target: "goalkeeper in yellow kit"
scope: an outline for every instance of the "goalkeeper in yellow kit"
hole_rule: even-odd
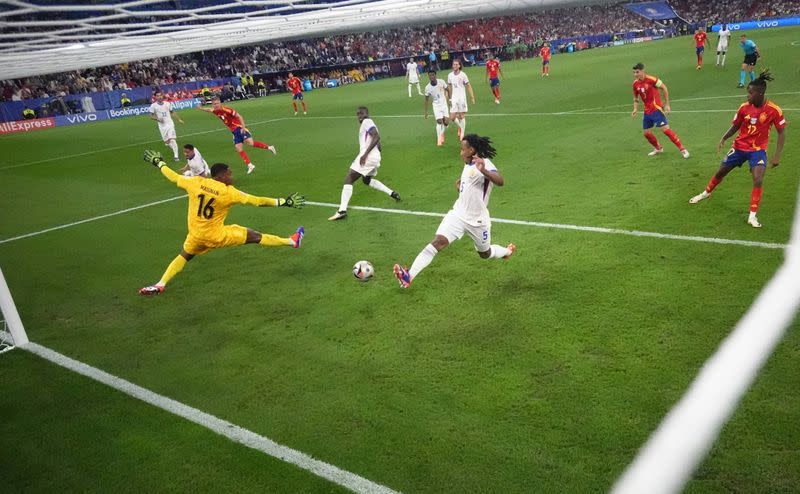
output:
[[[141,295],[157,295],[162,293],[166,284],[194,257],[205,253],[212,249],[251,243],[266,246],[288,246],[299,248],[304,235],[304,227],[300,227],[288,239],[262,233],[237,225],[225,225],[224,221],[231,207],[236,204],[248,204],[258,206],[282,206],[300,208],[305,204],[305,198],[296,193],[284,198],[277,199],[250,195],[240,191],[232,185],[232,175],[229,165],[218,163],[212,166],[210,178],[197,177],[185,177],[167,167],[161,154],[148,149],[144,154],[144,160],[156,166],[166,178],[187,192],[189,197],[188,220],[188,233],[181,252],[170,264],[158,283],[138,290]]]

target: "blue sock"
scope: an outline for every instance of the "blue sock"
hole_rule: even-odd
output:
[[[749,75],[751,81],[755,80],[755,72],[750,70]]]
[[[746,72],[743,68],[740,72],[740,85],[744,85],[745,80],[746,76]]]

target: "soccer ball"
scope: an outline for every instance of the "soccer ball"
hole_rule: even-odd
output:
[[[374,273],[374,269],[373,265],[369,262],[365,260],[361,260],[356,263],[353,267],[353,273],[356,279],[363,282],[369,281],[373,277]]]

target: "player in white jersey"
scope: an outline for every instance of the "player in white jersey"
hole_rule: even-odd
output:
[[[173,152],[175,162],[180,161],[176,139],[176,135],[175,126],[172,117],[174,115],[180,123],[184,123],[180,116],[173,110],[170,102],[164,100],[163,94],[159,89],[154,94],[155,101],[149,107],[150,118],[158,123],[159,130],[163,141]]]
[[[424,118],[428,119],[428,100],[432,101],[433,114],[436,121],[437,145],[442,146],[445,141],[445,131],[449,122],[448,117],[447,92],[447,83],[443,80],[437,78],[435,70],[430,70],[428,74],[430,82],[425,86]]]
[[[191,144],[187,144],[183,146],[184,155],[188,163],[178,171],[185,176],[190,177],[200,176],[207,178],[211,176],[210,169],[199,150]]]
[[[722,24],[719,32],[718,33],[719,37],[717,49],[717,53],[716,66],[724,66],[725,62],[726,53],[728,48],[728,44],[731,34],[730,30],[728,28],[727,24]]]
[[[416,276],[431,263],[436,254],[447,247],[450,243],[461,238],[465,233],[472,239],[479,256],[484,259],[497,258],[507,259],[515,253],[516,247],[512,242],[506,247],[491,244],[491,224],[489,212],[487,208],[493,186],[503,186],[504,179],[491,160],[496,154],[489,138],[471,134],[462,138],[460,156],[464,165],[460,179],[455,183],[460,194],[452,209],[447,213],[437,230],[434,239],[418,254],[409,270],[397,264],[394,265],[394,273],[403,288],[407,288]]]
[[[465,115],[468,111],[466,92],[468,90],[473,104],[475,104],[475,96],[471,85],[467,76],[462,70],[461,62],[458,60],[453,60],[453,71],[448,75],[447,80],[450,103],[450,120],[454,121],[459,128],[458,133],[459,139],[462,139],[465,134],[466,122]]]
[[[406,76],[408,84],[408,97],[411,98],[412,96],[412,85],[416,84],[418,94],[421,96],[424,94],[421,91],[419,77],[418,66],[412,57],[406,65]]]
[[[360,123],[358,135],[359,153],[351,165],[345,178],[342,190],[340,205],[336,213],[327,219],[334,221],[346,218],[348,205],[353,193],[353,183],[360,178],[365,184],[390,196],[396,201],[401,201],[399,194],[389,188],[381,182],[374,178],[380,166],[381,152],[380,135],[374,122],[369,116],[367,107],[362,106],[357,109],[357,117]]]

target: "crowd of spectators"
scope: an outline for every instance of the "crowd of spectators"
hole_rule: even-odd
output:
[[[622,3],[549,10],[528,14],[480,19],[430,26],[410,27],[374,32],[338,35],[308,40],[290,41],[205,51],[182,55],[9,81],[0,82],[0,101],[55,97],[73,94],[198,81],[253,74],[265,80],[269,89],[284,89],[280,75],[292,70],[302,73],[315,87],[324,86],[326,79],[334,78],[343,83],[385,76],[381,66],[373,66],[375,61],[414,56],[423,59],[431,50],[447,61],[450,53],[501,46],[539,47],[543,41],[596,34],[611,34],[655,29],[657,25],[625,8]],[[800,13],[800,2],[789,0],[672,0],[671,4],[682,18],[689,22],[711,24],[749,16],[762,17]],[[579,42],[578,49],[586,42]]]
[[[670,3],[683,19],[691,23],[700,22],[714,24],[737,21],[748,19],[765,19],[780,16],[787,16],[800,14],[800,2],[793,0],[709,0],[705,1],[685,0],[670,0]]]
[[[464,21],[458,23],[441,25],[437,29],[437,33],[447,40],[447,49],[452,50],[472,50],[490,46],[500,46],[520,44],[540,44],[544,40],[560,39],[602,33],[618,33],[653,28],[653,23],[625,8],[623,4],[595,5],[574,7],[569,9],[554,9],[530,14]]]

